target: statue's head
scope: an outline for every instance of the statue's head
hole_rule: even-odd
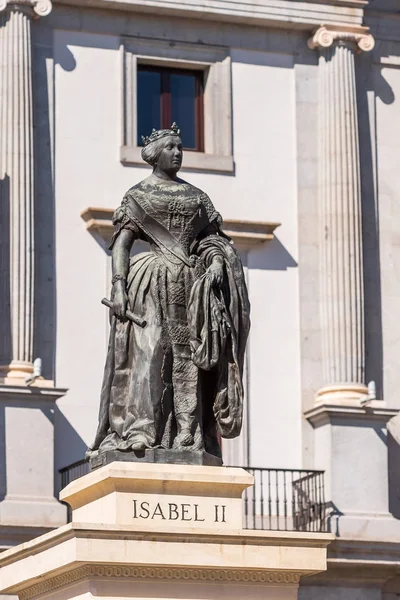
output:
[[[147,137],[141,137],[144,145],[141,152],[142,159],[152,166],[153,168],[157,167],[161,170],[170,173],[176,174],[181,167],[183,154],[182,147],[182,143],[180,135],[180,131],[176,123],[173,123],[170,129],[157,130],[153,129],[151,135]]]

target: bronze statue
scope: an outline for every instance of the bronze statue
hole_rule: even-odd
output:
[[[110,452],[113,460],[146,459],[146,453],[158,449],[165,452],[167,462],[190,462],[194,454],[221,458],[217,432],[228,439],[238,436],[241,430],[243,391],[242,380],[244,353],[249,329],[249,303],[241,261],[231,241],[221,230],[222,220],[206,193],[177,177],[183,154],[180,132],[175,123],[169,129],[156,131],[143,140],[142,158],[154,168],[152,174],[129,190],[113,215],[114,232],[110,247],[112,251],[112,309],[110,339],[102,387],[98,429],[94,443],[87,453],[93,467],[104,464],[97,458]],[[151,251],[129,257],[135,239],[147,240]],[[178,461],[182,451],[186,459]],[[221,464],[217,461],[202,464]]]

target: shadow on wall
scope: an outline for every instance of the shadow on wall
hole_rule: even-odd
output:
[[[365,54],[358,58],[359,62],[357,73],[357,93],[359,121],[362,211],[365,313],[365,346],[366,350],[365,381],[375,380],[376,384],[377,398],[383,398],[383,346],[382,313],[381,266],[379,224],[379,182],[377,176],[377,163],[376,96],[388,104],[394,101],[393,91],[383,77],[380,69],[374,67],[373,62],[377,58]]]
[[[392,88],[383,76],[382,71],[383,67],[376,67],[374,70],[374,87],[375,95],[385,104],[390,104],[394,103],[395,99],[395,95]]]
[[[40,357],[42,361],[42,374],[46,379],[55,380],[56,332],[56,267],[55,256],[56,244],[55,221],[55,203],[52,146],[52,124],[50,120],[51,110],[49,103],[53,90],[49,88],[49,83],[46,62],[52,58],[51,40],[42,42],[34,45],[35,56],[33,77],[35,93],[33,99],[35,126],[34,148],[36,157],[35,164],[35,219],[34,224],[35,246],[35,301],[34,324],[35,329],[34,344],[34,358]]]
[[[327,521],[327,528],[328,532],[333,533],[336,537],[340,537],[340,517],[344,515],[333,502],[331,501],[326,503]]]
[[[281,271],[285,271],[290,268],[297,267],[297,263],[292,256],[286,249],[276,236],[274,239],[266,244],[260,249],[250,252],[248,258],[248,265],[249,269],[274,270]]]
[[[10,209],[10,187],[9,176],[5,175],[4,179],[0,179],[0,204],[1,208],[0,213],[0,276],[2,283],[0,287],[0,364],[7,365],[11,359],[11,331],[10,308]]]
[[[0,405],[0,502],[4,499],[7,493],[7,483],[6,460],[6,450],[5,427],[5,406],[2,402]]]
[[[387,423],[387,440],[388,462],[388,482],[389,488],[388,492],[389,498],[389,511],[395,519],[400,519],[400,418],[398,414]]]
[[[74,428],[62,412],[56,405],[54,415],[55,441],[55,466],[56,470],[54,479],[55,483],[55,495],[57,498],[61,488],[61,480],[59,472],[59,468],[65,467],[75,462],[82,460],[87,449],[87,445]],[[0,455],[1,462],[1,454]]]
[[[77,64],[74,56],[70,49],[66,46],[62,47],[64,48],[59,48],[58,53],[58,59],[56,64],[59,64],[64,71],[70,72],[75,69]]]

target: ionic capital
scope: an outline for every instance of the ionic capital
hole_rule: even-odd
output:
[[[39,17],[46,16],[51,12],[52,8],[52,4],[51,0],[0,0],[0,12],[5,11],[7,8],[15,10],[27,11],[32,11],[33,16],[37,18]]]
[[[333,27],[327,26],[321,26],[308,41],[308,45],[310,49],[323,48],[327,48],[331,46],[335,43],[343,43],[356,44],[359,51],[363,51],[367,52],[372,50],[375,45],[375,38],[368,32],[368,28],[363,28],[359,30],[348,31]]]

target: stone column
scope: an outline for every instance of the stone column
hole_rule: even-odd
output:
[[[0,0],[0,179],[8,184],[2,188],[2,205],[9,222],[4,224],[9,244],[9,268],[2,266],[9,276],[2,277],[1,285],[7,286],[4,296],[10,300],[6,318],[9,323],[0,358],[0,381],[11,383],[24,383],[26,375],[32,373],[33,351],[34,279],[34,153],[33,130],[32,75],[31,20],[49,14],[52,7],[51,0]]]
[[[309,42],[310,48],[319,48],[319,128],[321,263],[321,291],[324,381],[325,385],[317,394],[317,403],[304,414],[313,428],[314,468],[325,470],[325,497],[331,504],[330,522],[332,530],[344,538],[355,540],[394,540],[399,538],[400,526],[391,513],[388,480],[389,460],[386,429],[387,423],[397,411],[387,407],[384,401],[369,399],[364,376],[365,356],[361,186],[355,70],[356,52],[373,50],[374,40],[364,27],[354,33],[321,26]],[[367,409],[359,402],[368,399]]]
[[[355,71],[355,54],[363,50],[368,51],[374,47],[374,39],[365,27],[353,32],[322,26],[309,41],[309,47],[319,51],[319,166],[321,269],[321,310],[323,347],[322,351],[324,386],[317,394],[317,401],[337,401],[358,400],[369,395],[364,378],[365,360],[362,232],[361,188],[357,106]]]
[[[32,19],[47,15],[51,10],[51,0],[0,0],[0,197],[1,203],[0,234],[0,413],[0,543],[1,550],[66,523],[66,508],[54,498],[54,404],[67,390],[52,388],[52,382],[38,378],[31,387],[26,385],[25,376],[33,372],[34,244],[34,158],[33,102],[31,29]]]

